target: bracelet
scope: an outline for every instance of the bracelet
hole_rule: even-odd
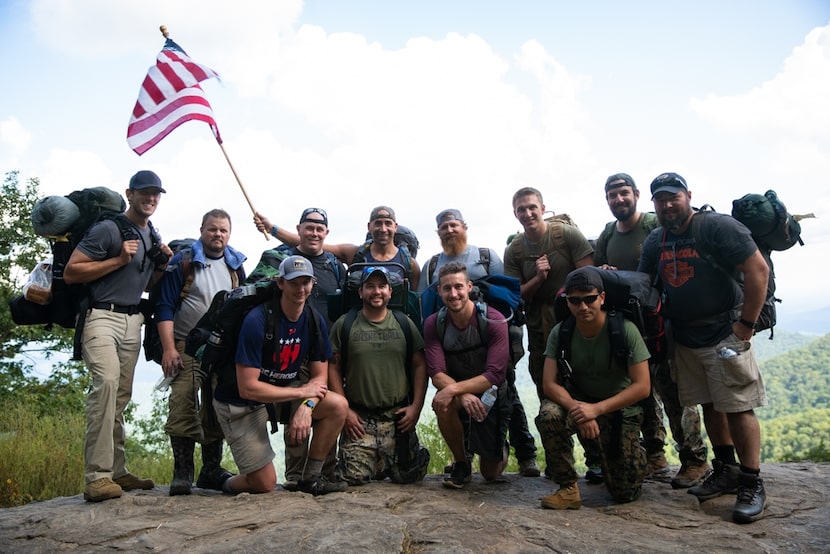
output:
[[[272,236],[276,238],[277,237],[278,229],[276,225],[273,225],[270,233],[271,235]]]
[[[757,322],[754,322],[746,320],[740,317],[739,322],[739,323],[752,330],[755,330],[757,326]]]

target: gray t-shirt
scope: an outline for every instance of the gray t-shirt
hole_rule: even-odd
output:
[[[438,256],[437,262],[433,274],[429,275],[430,264],[432,257],[423,264],[418,290],[422,293],[429,285],[437,282],[438,270],[444,265],[451,262],[459,262],[464,264],[467,268],[470,280],[474,281],[490,274],[495,275],[504,275],[504,266],[502,261],[498,254],[492,249],[488,249],[490,255],[489,272],[481,255],[479,247],[472,245],[468,245],[462,253],[456,256],[449,256],[442,251]]]
[[[152,243],[150,227],[141,228],[133,226],[140,236],[137,251],[129,263],[89,284],[91,301],[110,303],[123,306],[132,306],[137,305],[152,276],[155,265],[146,255],[146,251],[152,247]],[[93,260],[99,261],[120,256],[123,241],[120,230],[114,221],[108,220],[94,224],[76,248]]]

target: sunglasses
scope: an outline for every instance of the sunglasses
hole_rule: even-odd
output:
[[[306,221],[310,221],[316,223],[321,223],[327,226],[328,219],[325,210],[318,208],[308,208],[303,211],[300,220],[300,224]],[[317,214],[323,217],[323,221],[308,219],[308,215]]]
[[[590,305],[594,303],[600,295],[598,294],[591,294],[593,295],[579,296],[566,296],[567,300],[571,305],[578,306],[583,302],[587,305]]]

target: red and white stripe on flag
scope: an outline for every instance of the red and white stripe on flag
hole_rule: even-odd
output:
[[[168,38],[164,47],[157,57],[157,63],[149,69],[140,90],[138,99],[132,113],[128,127],[127,138],[128,144],[139,156],[159,142],[178,126],[189,120],[200,120],[209,124],[218,143],[222,142],[210,105],[198,83],[209,78],[218,77],[218,73],[207,67],[193,62],[179,46]]]

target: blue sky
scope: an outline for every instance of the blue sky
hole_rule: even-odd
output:
[[[803,222],[806,246],[775,255],[781,310],[811,309],[830,269],[830,107],[830,4],[824,0],[657,2],[318,1],[234,2],[207,0],[116,2],[106,0],[12,0],[0,4],[0,60],[6,77],[0,97],[0,169],[39,178],[44,194],[63,194],[80,187],[103,185],[122,191],[135,171],[149,167],[161,175],[168,192],[153,220],[167,239],[195,235],[202,213],[223,206],[235,217],[233,243],[248,254],[252,267],[262,250],[273,246],[254,231],[248,206],[206,125],[188,122],[140,158],[126,146],[126,127],[140,84],[163,43],[157,26],[167,24],[172,36],[196,61],[214,68],[223,80],[204,83],[228,152],[255,206],[282,226],[294,226],[301,209],[314,205],[329,210],[333,242],[356,242],[362,238],[370,208],[381,203],[395,207],[400,222],[416,230],[422,244],[421,262],[438,250],[433,215],[451,206],[465,213],[471,243],[502,250],[506,236],[518,229],[509,204],[513,191],[528,184],[543,191],[548,209],[571,214],[586,235],[595,237],[611,217],[603,198],[603,182],[609,174],[626,170],[644,190],[657,174],[674,170],[688,179],[696,205],[707,203],[728,212],[733,198],[774,187],[794,213],[815,212],[819,219]],[[640,209],[652,207],[645,193]]]

